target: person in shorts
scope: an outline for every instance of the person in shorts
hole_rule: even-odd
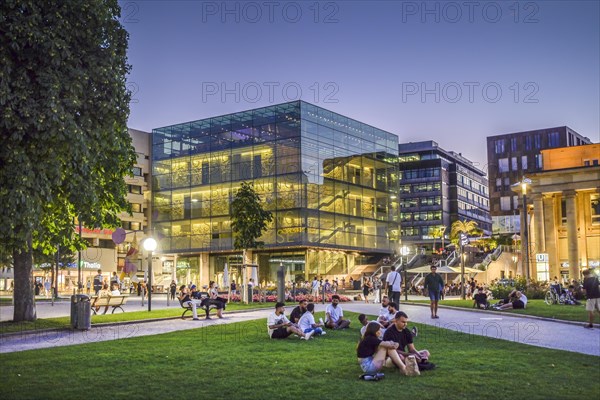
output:
[[[301,339],[305,339],[305,334],[296,326],[292,322],[288,320],[284,313],[285,309],[285,303],[277,302],[275,306],[275,312],[269,315],[267,322],[268,332],[271,339],[283,339],[288,337],[292,334],[298,335]]]
[[[401,361],[397,352],[398,344],[390,341],[381,341],[380,336],[381,325],[376,322],[370,322],[367,326],[364,336],[361,339],[356,350],[359,365],[364,373],[370,375],[374,375],[382,369],[388,356],[396,366],[399,368],[401,374],[406,374],[406,369],[405,364]]]
[[[586,301],[586,311],[588,312],[589,320],[588,324],[585,327],[593,330],[594,312],[598,312],[600,315],[600,283],[597,276],[593,276],[590,269],[587,269],[583,271],[584,278],[583,283],[583,289],[585,292],[587,300]]]
[[[445,284],[441,275],[437,274],[437,267],[433,264],[430,269],[432,272],[425,277],[424,286],[428,291],[430,299],[430,303],[431,317],[433,319],[439,318],[437,314],[438,307],[438,303],[440,299],[441,295],[441,291],[443,290]]]
[[[498,307],[499,310],[514,309],[525,309],[528,301],[526,295],[521,292],[515,289],[509,295],[509,302]]]

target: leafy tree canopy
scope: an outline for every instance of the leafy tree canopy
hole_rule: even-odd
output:
[[[56,246],[80,247],[73,232],[76,217],[88,227],[106,227],[119,225],[119,212],[129,209],[123,177],[131,173],[136,157],[127,128],[130,95],[126,88],[126,75],[129,70],[126,55],[128,35],[119,22],[120,8],[116,0],[91,1],[71,0],[2,0],[0,4],[0,207],[0,252],[13,252],[15,279],[15,298],[14,321],[35,321],[35,306],[31,289],[32,249],[37,248],[48,254],[54,252]]]
[[[260,247],[263,243],[256,241],[263,233],[266,228],[268,223],[272,221],[272,215],[270,211],[264,210],[261,204],[260,199],[254,188],[252,183],[243,182],[232,203],[232,226],[234,241],[234,248],[239,249],[248,249]]]
[[[31,238],[35,247],[42,247],[47,253],[55,252],[55,246],[73,242],[74,217],[78,216],[86,226],[114,226],[119,223],[118,214],[128,207],[123,177],[129,173],[135,162],[135,153],[126,127],[130,96],[126,88],[125,76],[129,70],[126,57],[128,34],[119,23],[120,9],[116,0],[85,2],[77,0],[4,0],[0,6],[0,132],[2,139],[0,151],[0,243],[9,250],[26,249]]]

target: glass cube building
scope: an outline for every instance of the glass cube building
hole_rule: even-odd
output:
[[[398,136],[303,101],[295,101],[266,107],[154,129],[152,163],[153,186],[152,193],[154,232],[159,238],[160,253],[177,255],[178,277],[184,273],[195,282],[205,283],[209,280],[220,280],[224,266],[240,264],[242,251],[234,249],[229,206],[242,182],[252,182],[266,209],[272,212],[273,220],[260,240],[264,242],[264,247],[252,251],[253,262],[260,266],[259,282],[276,282],[276,268],[281,264],[286,267],[286,281],[310,280],[315,275],[332,278],[352,274],[358,265],[372,262],[393,251],[399,239],[398,166]]]

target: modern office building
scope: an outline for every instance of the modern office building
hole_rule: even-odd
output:
[[[486,236],[491,234],[491,220],[489,212],[488,183],[484,172],[475,167],[473,163],[458,153],[444,150],[433,140],[411,143],[400,143],[399,148],[401,230],[402,243],[431,247],[435,242],[437,247],[441,247],[441,233],[448,241],[452,222],[458,220],[474,220]]]
[[[230,205],[241,183],[247,181],[252,182],[266,209],[273,213],[273,220],[261,239],[265,247],[251,251],[245,264],[258,264],[260,283],[276,281],[276,268],[283,264],[287,281],[311,278],[315,275],[326,277],[339,277],[351,274],[355,266],[371,258],[380,258],[392,252],[398,241],[399,233],[398,182],[398,136],[302,101],[295,101],[266,107],[154,129],[152,158],[153,178],[152,200],[155,217],[153,227],[159,242],[159,253],[176,254],[177,279],[205,284],[210,280],[221,281],[226,264],[234,280],[241,281],[238,266],[242,264],[242,251],[233,248]]]
[[[563,147],[577,146],[591,143],[589,139],[583,136],[566,126],[505,134],[487,137],[488,170],[490,205],[494,234],[514,234],[520,231],[519,205],[517,195],[512,191],[511,186],[533,173],[542,171],[543,165],[543,159],[542,150]]]
[[[529,175],[532,182],[527,190],[529,208],[530,222],[526,228],[529,229],[529,260],[530,276],[542,281],[552,279],[556,276],[572,279],[581,279],[580,272],[583,267],[600,267],[600,143],[579,146],[542,150],[543,170]],[[521,195],[520,189],[516,187],[517,194]]]

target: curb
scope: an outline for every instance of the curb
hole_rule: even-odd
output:
[[[551,322],[564,323],[566,324],[582,326],[587,323],[584,321],[575,321],[565,320],[547,317],[536,316],[527,314],[523,314],[503,313],[499,311],[476,309],[477,308],[470,309],[459,307],[444,305],[438,305],[438,308],[451,309],[451,310],[466,311],[489,314],[494,315],[500,315],[512,317],[533,319]],[[415,303],[410,301],[408,302],[404,302],[401,304],[429,307],[429,304],[423,303]],[[594,325],[595,328],[600,328],[600,324],[596,323]]]

